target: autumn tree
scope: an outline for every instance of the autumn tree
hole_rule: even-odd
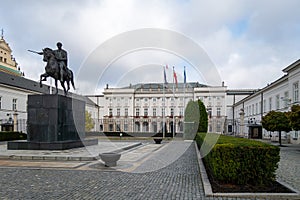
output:
[[[289,121],[290,121],[290,125],[293,130],[298,131],[300,130],[300,105],[293,105],[291,108],[291,110],[288,115]]]
[[[279,133],[279,142],[280,146],[282,145],[281,140],[281,132],[283,131],[287,132],[291,131],[291,128],[289,119],[287,113],[274,111],[270,111],[268,114],[263,117],[261,122],[263,127],[264,128],[268,131],[275,132],[273,131],[278,131]]]
[[[95,124],[92,118],[90,113],[87,111],[85,111],[85,131],[91,131],[94,127]]]

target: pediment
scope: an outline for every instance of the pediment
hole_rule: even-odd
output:
[[[0,39],[0,49],[2,49],[8,52],[9,53],[11,53],[12,52],[8,44],[9,43],[6,43],[4,39]]]

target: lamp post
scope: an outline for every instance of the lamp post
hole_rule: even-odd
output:
[[[240,109],[240,114],[239,112],[240,116],[240,121],[241,119],[240,128],[241,134],[244,138],[245,137],[244,128],[244,118],[245,112],[244,114],[244,109]]]

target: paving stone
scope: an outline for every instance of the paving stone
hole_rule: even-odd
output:
[[[111,199],[115,200],[128,199],[200,199],[241,200],[244,198],[205,197],[200,176],[200,172],[197,163],[197,158],[194,145],[183,144],[179,142],[167,145],[156,151],[136,169],[140,173],[131,173],[114,170],[109,171],[85,170],[79,170],[71,169],[67,170],[55,169],[33,169],[18,167],[20,168],[10,168],[0,167],[0,199],[99,199]],[[292,152],[292,156],[289,157],[290,151],[282,152],[281,156],[286,156],[281,160],[291,165],[299,163],[299,156],[297,161],[289,162],[288,159],[298,156],[297,152]],[[284,177],[285,169],[288,165],[280,165],[277,172],[279,177]],[[299,179],[298,167],[294,173],[298,173],[298,175],[294,175],[295,179]],[[173,155],[183,150],[178,158]],[[157,168],[157,164],[163,164],[164,167]],[[273,199],[271,198],[258,198],[261,199]],[[286,180],[295,180],[286,178]]]

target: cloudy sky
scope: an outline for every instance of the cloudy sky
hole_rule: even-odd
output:
[[[82,94],[93,94],[99,92],[105,83],[115,86],[124,86],[140,82],[163,82],[163,67],[166,63],[169,67],[167,71],[169,82],[172,81],[172,66],[174,66],[181,82],[183,74],[183,65],[187,68],[187,81],[197,81],[210,84],[210,77],[215,76],[217,81],[224,81],[229,88],[261,88],[283,75],[282,69],[300,58],[300,14],[299,10],[300,1],[296,0],[228,0],[224,1],[184,0],[173,1],[169,0],[140,1],[134,0],[92,0],[88,1],[72,0],[57,1],[43,0],[0,0],[0,28],[4,28],[4,38],[13,50],[13,54],[26,77],[35,80],[39,80],[39,74],[43,73],[45,65],[42,60],[41,56],[29,53],[27,49],[40,51],[44,47],[56,48],[56,42],[61,40],[64,49],[68,51],[69,65],[75,74],[78,92]],[[198,60],[185,51],[180,50],[190,48],[199,55]],[[215,68],[214,75],[208,72],[208,68]],[[149,30],[142,33],[138,30]]]

